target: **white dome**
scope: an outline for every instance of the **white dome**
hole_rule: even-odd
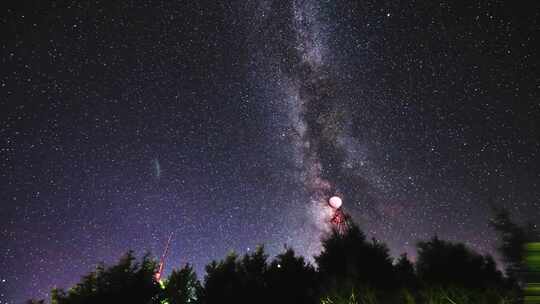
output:
[[[342,204],[342,200],[341,198],[337,196],[334,196],[329,199],[329,204],[332,208],[337,209],[339,209],[340,208]]]

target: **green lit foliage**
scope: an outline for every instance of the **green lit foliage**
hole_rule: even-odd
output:
[[[355,291],[354,289],[348,292],[335,292],[331,294],[324,297],[320,302],[322,304],[375,304],[380,303],[377,299],[376,293],[374,289],[370,288],[361,288],[360,291]]]
[[[401,300],[400,302],[404,304],[415,304],[416,302],[414,295],[409,290],[405,289],[404,288],[401,292]]]
[[[525,249],[525,261],[527,268],[526,278],[525,295],[524,302],[527,304],[536,304],[540,303],[540,242],[526,244]]]
[[[179,304],[196,303],[200,292],[201,286],[193,269],[188,263],[184,267],[178,270],[174,270],[168,278],[164,285],[165,285],[164,292],[163,292],[168,304]]]
[[[450,287],[435,287],[425,288],[421,290],[420,295],[421,300],[420,303],[431,304],[504,304],[517,303],[515,301],[516,297],[505,292],[491,288],[482,290],[459,287]]]
[[[357,299],[354,291],[353,291],[348,295],[343,296],[337,295],[327,296],[323,298],[320,302],[322,304],[360,304]]]
[[[526,250],[525,260],[527,267],[527,271],[535,273],[540,272],[540,242],[532,242],[525,245],[525,252]]]
[[[109,267],[103,265],[99,265],[96,270],[83,277],[82,281],[66,292],[60,289],[54,289],[52,293],[52,304],[117,303],[139,303],[144,304],[155,303],[159,303],[159,286],[154,279],[154,274],[156,267],[156,262],[147,255],[143,257],[141,262],[137,262],[132,252],[128,252],[116,265]]]

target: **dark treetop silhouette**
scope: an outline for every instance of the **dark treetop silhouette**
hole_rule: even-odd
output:
[[[315,258],[316,267],[312,266],[288,247],[269,262],[263,246],[241,257],[232,252],[221,261],[214,261],[207,265],[203,283],[199,282],[192,267],[188,265],[172,272],[168,278],[162,281],[156,281],[157,263],[145,255],[139,263],[130,251],[117,264],[110,267],[99,265],[96,270],[83,277],[82,281],[67,291],[57,289],[53,290],[51,299],[54,304],[131,303],[147,304],[152,303],[186,304],[191,303],[209,304],[228,303],[284,303],[288,304],[343,303],[419,303],[428,304],[437,303],[488,304],[518,303],[522,296],[514,277],[508,277],[498,270],[494,261],[490,256],[478,254],[463,244],[445,241],[436,237],[418,243],[418,257],[415,263],[411,262],[404,253],[394,262],[384,243],[374,239],[368,240],[356,224],[350,222],[346,231],[335,230],[322,240],[323,250]],[[512,223],[513,227],[521,227]]]

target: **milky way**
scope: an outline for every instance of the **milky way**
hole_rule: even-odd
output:
[[[263,243],[272,256],[288,245],[309,259],[320,250],[320,239],[328,230],[330,211],[326,200],[335,194],[343,198],[343,208],[368,235],[386,242],[394,256],[404,252],[415,255],[415,242],[433,236],[463,242],[482,252],[493,252],[495,236],[487,224],[492,206],[506,206],[518,219],[538,220],[540,196],[540,99],[538,83],[539,40],[536,4],[474,1],[461,6],[452,2],[340,1],[144,1],[59,3],[47,1],[9,6],[0,17],[0,118],[0,302],[20,303],[30,297],[46,297],[52,286],[68,287],[102,261],[111,264],[129,249],[160,255],[171,231],[174,235],[165,273],[186,262],[193,263],[202,279],[205,264],[234,250],[242,254]]]
[[[298,156],[298,167],[301,172],[301,177],[310,197],[308,211],[316,231],[307,229],[306,233],[312,234],[315,240],[309,253],[316,254],[318,247],[318,240],[329,231],[332,211],[327,202],[332,195],[345,196],[350,203],[364,206],[364,213],[370,212],[365,203],[365,196],[368,192],[366,188],[360,190],[359,185],[369,185],[369,181],[354,171],[359,162],[353,158],[354,152],[348,147],[355,145],[354,139],[349,135],[351,118],[348,114],[348,100],[339,94],[339,80],[336,73],[326,61],[325,53],[330,51],[325,44],[326,37],[325,30],[328,26],[321,21],[321,11],[325,9],[321,4],[314,1],[295,1],[291,8],[291,25],[294,35],[290,42],[292,58],[286,64],[280,76],[286,79],[287,86],[281,88],[288,97],[285,101],[293,104],[289,116],[294,132],[294,139]],[[353,182],[356,186],[353,191],[347,191]],[[358,195],[363,193],[364,197]]]

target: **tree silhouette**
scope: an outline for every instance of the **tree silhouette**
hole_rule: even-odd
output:
[[[98,303],[138,303],[142,304],[155,303],[159,303],[159,286],[154,279],[154,275],[156,267],[156,262],[149,257],[149,255],[145,255],[140,263],[136,262],[136,259],[131,251],[121,258],[118,264],[107,268],[103,265],[99,265],[96,270],[85,276],[81,282],[66,292],[60,289],[54,289],[52,293],[52,304],[75,304]]]
[[[245,254],[241,261],[236,254],[232,253],[227,256],[225,260],[218,262],[213,261],[206,268],[206,274],[204,282],[204,291],[201,296],[202,302],[207,304],[220,303],[265,303],[268,299],[265,277],[267,266],[267,256],[264,252],[264,248],[260,245],[252,254]]]
[[[435,285],[444,287],[451,286],[455,286],[473,289],[501,288],[506,285],[501,272],[497,270],[494,260],[489,256],[483,256],[466,247],[464,244],[444,241],[434,237],[431,240],[418,243],[418,258],[416,265],[419,277],[423,281]]]
[[[262,246],[240,258],[233,252],[220,261],[214,261],[207,265],[203,285],[198,281],[194,269],[188,264],[172,273],[162,285],[155,281],[156,262],[145,255],[138,263],[132,252],[128,252],[116,265],[105,267],[102,263],[92,272],[82,278],[80,283],[68,290],[54,289],[51,298],[53,304],[120,303],[150,304],[155,303],[182,304],[191,303],[212,304],[216,303],[257,304],[281,303],[310,304],[320,303],[329,304],[347,303],[378,304],[402,303],[411,304],[457,303],[464,304],[491,304],[516,303],[520,298],[514,287],[499,270],[491,257],[478,254],[460,243],[453,243],[435,238],[418,243],[418,259],[414,265],[404,253],[394,263],[385,244],[374,239],[368,241],[362,231],[351,221],[345,231],[334,231],[322,240],[323,251],[314,259],[318,267],[314,268],[290,248],[279,254],[268,264],[268,257]],[[496,223],[499,230],[509,232],[506,236],[507,254],[517,261],[518,253],[514,247],[528,239],[527,230],[512,223],[506,215],[501,215]],[[43,304],[43,301],[29,300],[28,304]]]
[[[206,275],[204,279],[204,289],[201,295],[201,302],[205,304],[222,303],[239,303],[239,298],[243,291],[241,279],[239,271],[238,260],[237,262],[238,257],[233,251],[223,260],[219,262],[213,261],[206,266]]]
[[[524,248],[527,243],[538,240],[538,232],[533,225],[521,226],[513,222],[507,209],[499,209],[495,211],[495,216],[490,222],[491,225],[499,235],[499,241],[498,250],[502,257],[506,267],[506,273],[523,284],[524,282],[524,275],[526,271],[526,266],[524,263]]]
[[[174,270],[168,278],[165,284],[164,293],[164,297],[167,298],[169,304],[180,304],[195,303],[198,299],[199,293],[200,295],[201,286],[193,269],[188,263],[184,267],[178,270]]]
[[[383,291],[389,291],[395,289],[396,283],[392,261],[385,244],[377,241],[374,239],[370,242],[366,241],[365,234],[353,223],[352,222],[344,233],[340,233],[333,231],[331,235],[322,241],[323,249],[319,256],[315,257],[321,280],[321,292],[326,295],[330,294],[336,298],[349,298],[352,290],[358,292],[359,298],[364,295],[371,294],[372,289]]]
[[[303,257],[299,256],[295,256],[294,250],[286,247],[285,252],[278,255],[268,268],[266,278],[269,294],[270,303],[299,304],[317,303],[317,282],[316,271],[310,264],[306,263]]]
[[[253,302],[263,303],[268,300],[268,296],[265,279],[267,267],[267,262],[268,256],[264,251],[264,247],[259,245],[253,253],[244,255],[244,256],[240,264],[240,273],[244,290],[242,294],[242,298],[245,302],[243,303],[255,303]]]
[[[394,266],[396,279],[397,283],[399,287],[411,290],[416,290],[418,287],[418,280],[415,272],[414,265],[408,258],[407,254],[403,253],[399,258]]]

